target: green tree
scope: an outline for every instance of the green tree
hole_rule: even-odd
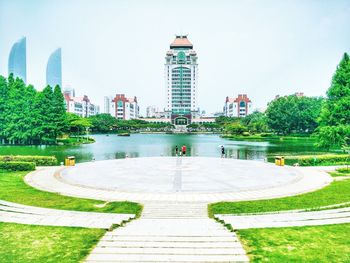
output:
[[[257,133],[268,132],[268,129],[267,118],[265,114],[257,111],[256,111],[243,118],[241,118],[240,122],[242,123],[241,124],[247,127],[249,131],[253,133]]]
[[[327,100],[324,102],[319,120],[320,126],[318,133],[318,146],[327,148],[336,147],[340,147],[347,143],[347,138],[350,138],[350,62],[349,55],[345,53],[334,74],[332,80],[331,85],[327,92]]]
[[[269,104],[266,113],[268,126],[274,131],[278,133],[286,135],[293,133],[311,133],[318,127],[317,119],[320,113],[322,104],[322,98],[306,97],[299,97],[295,95],[289,95],[291,96],[286,96],[276,99]]]
[[[9,89],[7,81],[5,77],[0,76],[0,143],[5,143],[6,136],[5,131],[6,126],[7,128],[7,122],[6,118],[8,99],[9,93]]]
[[[66,110],[65,106],[64,99],[61,89],[57,84],[53,91],[52,106],[52,120],[51,120],[54,126],[54,138],[56,138],[61,135],[62,135],[65,130],[66,130],[68,125],[66,117]]]
[[[38,125],[35,130],[35,134],[39,139],[41,143],[55,143],[56,141],[57,130],[55,122],[54,122],[56,115],[54,111],[54,105],[53,101],[54,99],[54,95],[51,87],[47,85],[42,91],[37,94],[36,99],[36,106],[38,110]]]
[[[93,116],[89,117],[89,119],[91,122],[92,128],[94,131],[101,132],[109,132],[114,129],[116,129],[117,123],[117,119],[112,116],[109,114],[100,114]]]
[[[244,134],[242,133],[248,131],[247,127],[243,125],[238,122],[234,122],[236,123],[230,123],[225,125],[225,132],[229,134],[238,135]]]
[[[32,85],[26,86],[24,82],[20,78],[13,79],[11,75],[8,80],[8,96],[4,112],[5,116],[5,120],[6,126],[4,129],[4,134],[9,142],[13,144],[30,144],[32,140],[33,134],[33,128],[35,120],[35,108],[33,102],[35,97],[36,91]]]

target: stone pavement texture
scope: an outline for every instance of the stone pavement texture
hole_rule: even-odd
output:
[[[8,222],[15,223],[36,225],[59,226],[75,227],[96,228],[108,229],[115,224],[120,224],[125,221],[127,221],[135,217],[135,215],[131,214],[102,213],[61,210],[42,208],[24,205],[0,200],[0,222]]]
[[[217,159],[211,158],[164,158],[142,158],[89,163],[66,169],[61,167],[42,168],[24,177],[28,184],[45,191],[56,192],[64,195],[109,201],[128,200],[142,203],[145,207],[141,218],[133,221],[106,234],[100,241],[85,261],[89,263],[100,262],[250,262],[236,234],[228,230],[221,224],[207,217],[207,203],[221,201],[235,201],[265,199],[294,195],[319,189],[329,184],[333,180],[326,172],[317,168],[287,167],[279,167],[261,162]],[[288,212],[270,215],[248,215],[244,216],[226,215],[216,215],[219,219],[231,224],[235,228],[305,225],[343,222],[347,220],[349,211],[345,209],[333,209],[321,212]]]
[[[276,227],[310,226],[321,225],[335,224],[350,223],[350,207],[345,208],[332,209],[317,211],[312,211],[308,212],[304,211],[293,211],[273,213],[269,213],[254,215],[215,215],[215,219],[216,218],[225,222],[225,224],[229,224],[235,229],[261,228]]]
[[[222,201],[235,201],[267,199],[295,195],[315,190],[324,187],[332,181],[331,177],[325,172],[310,168],[278,167],[278,171],[273,169],[277,166],[256,161],[239,161],[231,159],[222,160],[218,158],[186,157],[180,166],[176,166],[177,157],[162,157],[169,162],[164,167],[163,174],[169,174],[164,178],[160,175],[156,176],[157,180],[152,181],[152,191],[143,191],[141,186],[149,175],[144,178],[139,174],[135,176],[131,171],[139,170],[138,174],[143,172],[144,168],[133,163],[137,169],[129,170],[124,166],[119,169],[129,178],[126,184],[122,184],[124,177],[119,178],[115,174],[109,178],[111,185],[108,189],[108,181],[100,183],[99,187],[93,187],[90,181],[94,173],[90,173],[85,179],[85,174],[67,173],[71,171],[80,171],[79,167],[83,167],[82,171],[90,170],[88,164],[92,165],[91,169],[95,170],[96,182],[105,176],[99,169],[103,166],[95,166],[95,163],[106,164],[105,161],[78,165],[72,168],[52,167],[41,168],[27,175],[25,179],[28,184],[43,191],[56,192],[64,195],[110,201],[127,200],[139,202],[156,201],[183,202],[204,202],[208,203]],[[154,167],[162,166],[162,162],[161,158],[134,158],[145,160]],[[200,165],[206,168],[212,165],[213,169],[208,171],[209,175],[205,175],[205,168],[200,174],[197,169]],[[244,179],[239,172],[244,173],[245,168],[250,171],[245,177],[252,177],[255,179]],[[196,169],[191,170],[191,162],[197,158],[201,160],[192,162]],[[107,161],[109,165],[114,165],[113,162],[119,162],[120,160]],[[248,167],[255,167],[254,176]],[[118,188],[114,181],[121,181]],[[168,190],[158,191],[163,186]],[[215,174],[215,166],[220,173]],[[233,169],[238,165],[239,169]],[[272,169],[270,175],[268,169]],[[258,185],[259,179],[262,185]],[[230,175],[232,179],[227,179]],[[74,175],[76,179],[72,180]]]
[[[144,211],[141,218],[128,223],[125,227],[121,227],[107,233],[100,241],[86,260],[87,263],[98,262],[207,262],[249,262],[247,255],[236,235],[234,232],[230,232],[221,224],[207,217],[207,206],[203,203],[148,202],[144,204]]]

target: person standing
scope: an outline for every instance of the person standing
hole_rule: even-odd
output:
[[[178,156],[178,146],[176,144],[175,151],[176,156]]]
[[[182,155],[186,155],[186,147],[184,144],[182,147]]]
[[[221,147],[221,158],[224,158],[225,156],[225,149],[223,145]]]

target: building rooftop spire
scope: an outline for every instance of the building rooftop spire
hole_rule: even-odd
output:
[[[183,48],[181,47],[189,48],[193,48],[193,44],[188,40],[187,35],[176,35],[176,36],[175,40],[171,43],[170,48]]]

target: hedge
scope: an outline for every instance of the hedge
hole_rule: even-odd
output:
[[[2,162],[1,160],[0,165],[0,169],[6,170],[17,171],[31,171],[35,170],[35,163],[33,162],[28,162],[12,161],[8,161]]]
[[[316,155],[294,156],[285,156],[285,164],[290,165],[297,163],[301,166],[320,166],[325,165],[323,166],[332,165],[339,165],[350,164],[350,156],[347,154],[326,154],[322,155]],[[271,161],[273,160],[268,160]]]
[[[349,168],[347,167],[342,167],[344,168],[340,168],[336,169],[337,172],[346,174],[349,173],[350,173],[350,166]]]
[[[31,162],[35,163],[36,166],[52,166],[57,165],[58,162],[55,156],[24,156],[16,155],[18,156],[10,155],[2,155],[4,156],[0,156],[0,162]]]

